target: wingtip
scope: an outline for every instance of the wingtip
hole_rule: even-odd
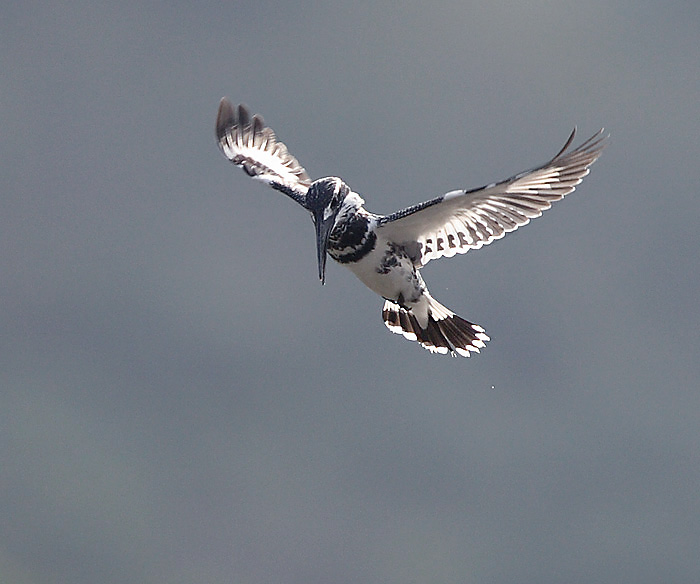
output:
[[[581,151],[585,149],[589,150],[596,149],[600,151],[607,146],[610,137],[610,133],[605,133],[605,128],[603,127],[594,134],[593,136],[575,148],[576,151]],[[568,151],[575,138],[577,132],[577,128],[575,125],[572,131],[564,146],[550,162],[554,162]]]
[[[220,101],[216,123],[216,134],[218,138],[221,138],[227,128],[231,125],[234,120],[234,112],[233,107],[228,98],[224,97]]]
[[[564,154],[571,145],[574,139],[577,132],[577,128],[575,124],[566,142],[559,152],[554,156],[552,160],[555,160]]]
[[[242,127],[247,127],[250,123],[251,114],[249,110],[245,104],[239,103],[236,109],[237,111],[237,123]]]

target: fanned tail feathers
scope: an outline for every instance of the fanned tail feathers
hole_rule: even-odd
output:
[[[460,317],[430,297],[429,302],[429,315],[426,327],[422,328],[414,314],[390,300],[386,300],[383,308],[382,315],[385,323],[391,332],[403,335],[406,339],[419,342],[424,348],[434,353],[457,355],[469,357],[471,352],[479,352],[490,339],[481,326],[471,323]]]

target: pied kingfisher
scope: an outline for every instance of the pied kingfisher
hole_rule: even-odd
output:
[[[389,330],[419,343],[428,351],[469,357],[471,352],[478,352],[490,339],[481,326],[466,321],[436,301],[428,291],[419,270],[431,260],[477,249],[526,224],[575,188],[589,172],[589,168],[601,154],[606,138],[601,130],[574,150],[568,150],[575,136],[575,127],[562,149],[550,162],[500,182],[470,190],[455,190],[444,195],[386,216],[370,213],[363,208],[364,200],[338,177],[327,177],[312,181],[305,170],[258,115],[251,116],[244,104],[233,107],[225,97],[220,104],[216,125],[216,135],[223,154],[252,177],[289,196],[311,213],[315,225],[318,268],[321,284],[325,283],[326,255],[349,268],[365,285],[385,299],[382,316]]]

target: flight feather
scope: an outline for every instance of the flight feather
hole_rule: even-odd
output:
[[[235,107],[224,97],[220,103],[216,124],[216,134],[220,148],[226,157],[252,177],[286,194],[306,208],[306,193],[311,183],[307,173],[294,156],[289,153],[284,143],[278,141],[272,129],[266,125],[262,117],[258,115],[251,116],[247,108],[241,104]]]
[[[576,148],[568,151],[575,134],[575,128],[562,150],[546,164],[516,175],[504,181],[471,190],[458,190],[387,216],[379,218],[377,230],[406,248],[418,268],[434,259],[453,256],[486,245],[538,217],[556,201],[573,191],[589,172],[589,168],[600,155],[607,141],[602,130]]]

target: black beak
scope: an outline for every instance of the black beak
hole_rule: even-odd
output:
[[[318,260],[319,278],[322,285],[325,284],[325,270],[327,254],[328,237],[333,226],[335,218],[334,214],[324,220],[323,215],[323,209],[318,215],[314,214],[314,219],[316,230],[317,258]]]

